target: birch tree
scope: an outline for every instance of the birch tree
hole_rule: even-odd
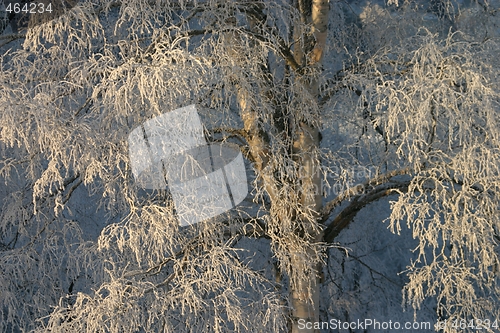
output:
[[[242,1],[80,1],[47,22],[6,28],[0,36],[1,175],[5,181],[0,229],[0,314],[0,329],[48,332],[319,332],[318,328],[299,325],[326,320],[320,317],[322,274],[326,256],[341,232],[366,205],[385,204],[381,199],[392,194],[389,228],[397,234],[407,225],[419,243],[406,270],[407,284],[402,290],[405,304],[417,313],[423,301],[431,296],[437,300],[436,319],[500,318],[498,298],[499,188],[499,45],[493,29],[469,29],[457,20],[461,8],[452,1],[445,7],[429,21],[422,20],[422,8],[411,2],[380,6],[366,4],[356,11],[351,3],[322,0]],[[218,217],[186,227],[180,227],[170,191],[140,189],[132,174],[127,141],[129,133],[147,120],[189,104],[195,104],[204,123],[206,141],[236,144],[245,156],[250,189],[245,203]],[[81,205],[88,206],[98,220],[95,239],[85,233]],[[494,22],[499,8],[489,4],[476,7],[483,17]],[[266,264],[252,260],[251,248],[266,248]]]

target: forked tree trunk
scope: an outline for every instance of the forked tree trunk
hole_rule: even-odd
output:
[[[297,110],[295,117],[298,121],[298,125],[294,134],[293,149],[297,164],[300,169],[298,182],[295,187],[299,196],[301,212],[288,212],[283,214],[288,216],[277,216],[278,220],[283,220],[293,216],[295,223],[308,226],[304,228],[298,236],[310,244],[299,249],[290,244],[289,255],[293,272],[288,272],[290,276],[290,300],[292,309],[291,333],[298,333],[316,332],[314,329],[303,329],[301,323],[311,323],[319,321],[319,277],[321,269],[319,261],[312,268],[310,258],[318,257],[318,243],[322,238],[322,234],[314,225],[313,221],[319,219],[319,213],[322,209],[321,180],[319,171],[320,163],[317,153],[320,142],[320,135],[316,123],[307,123],[301,120],[301,113],[308,110]],[[301,21],[294,30],[295,40],[294,56],[296,63],[301,65],[299,70],[307,66],[312,68],[320,66],[326,41],[329,6],[329,0],[298,0],[298,8],[301,13]],[[268,141],[259,125],[259,115],[253,108],[249,94],[245,87],[240,87],[237,94],[238,102],[251,153],[255,163],[255,168],[271,200],[271,204],[282,204],[278,189],[272,171],[266,170],[266,165],[269,160]],[[301,74],[297,73],[298,80],[310,94],[309,99],[314,102],[318,100],[319,94],[318,82],[315,78],[301,79]],[[238,38],[232,33],[227,33],[225,37],[231,54],[236,61],[238,57]],[[304,40],[308,34],[303,29],[307,26],[311,26],[314,43]],[[255,19],[250,16],[249,21],[252,26],[256,24]],[[306,275],[300,272],[311,272]],[[317,109],[312,106],[311,110]]]

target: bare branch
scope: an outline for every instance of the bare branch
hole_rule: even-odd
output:
[[[410,181],[404,181],[400,182],[394,182],[380,186],[365,194],[362,194],[354,197],[349,205],[339,213],[324,231],[324,241],[328,243],[332,243],[337,235],[345,228],[346,228],[360,210],[367,205],[376,201],[383,197],[393,194],[396,190],[403,191],[407,191]]]
[[[357,195],[362,191],[367,188],[372,188],[382,184],[390,181],[390,179],[396,176],[409,175],[413,172],[411,168],[407,167],[408,168],[399,169],[391,171],[385,174],[380,175],[370,179],[363,183],[348,189],[326,204],[325,204],[321,214],[323,216],[322,221],[325,222],[328,218],[329,214],[338,206],[345,201],[352,197]]]

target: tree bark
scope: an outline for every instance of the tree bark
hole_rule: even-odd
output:
[[[291,333],[317,332],[313,329],[304,329],[299,323],[319,322],[319,307],[321,260],[321,248],[322,232],[318,226],[322,207],[320,164],[318,154],[320,142],[319,123],[314,116],[318,109],[319,89],[317,77],[307,74],[302,70],[307,67],[318,74],[325,47],[329,7],[329,0],[298,0],[297,6],[301,15],[294,29],[295,46],[293,56],[299,67],[295,69],[297,82],[310,95],[306,98],[316,104],[310,105],[303,101],[298,101],[299,108],[294,115],[295,131],[292,135],[293,142],[292,147],[293,155],[298,168],[294,186],[297,201],[293,205],[292,211],[278,211],[275,217],[282,224],[292,219],[292,224],[297,227],[294,235],[283,241],[290,243],[287,248],[291,266],[287,272],[290,278],[290,300],[292,308]],[[259,115],[253,107],[251,92],[243,85],[238,88],[237,98],[251,154],[255,162],[254,167],[271,201],[271,207],[288,206],[282,202],[290,199],[281,197],[272,166],[267,166],[270,160],[269,151],[269,141],[261,126]],[[238,38],[232,33],[227,33],[226,40],[232,57],[236,60],[241,56],[238,51]],[[257,24],[255,17],[249,17],[250,28],[254,30]],[[304,114],[314,115],[306,120]]]
[[[294,152],[298,157],[299,164],[300,202],[302,209],[306,214],[297,216],[298,219],[306,219],[302,223],[308,225],[302,237],[309,241],[305,255],[295,252],[291,252],[292,267],[296,270],[303,270],[312,272],[301,281],[292,281],[290,295],[292,306],[292,333],[319,332],[313,328],[302,327],[299,322],[311,323],[319,322],[319,310],[320,278],[322,266],[320,262],[313,263],[314,267],[310,267],[311,263],[306,261],[310,258],[317,256],[320,249],[318,244],[322,238],[322,232],[315,226],[322,208],[322,199],[320,169],[320,161],[317,154],[320,144],[319,130],[317,124],[300,121],[293,147]],[[309,44],[304,36],[297,38],[304,43],[298,43],[295,50],[296,61],[300,64],[306,63],[315,70],[319,70],[325,47],[329,9],[329,0],[313,0],[310,8],[307,8],[306,1],[299,0],[298,6],[301,13],[301,26],[310,22],[315,42],[313,48],[309,49]],[[318,80],[314,77],[302,82],[311,96],[312,100],[317,101],[319,97],[319,89]],[[292,278],[300,275],[292,274]],[[310,19],[306,16],[310,13]]]
[[[319,147],[319,129],[301,122],[298,136],[294,144],[294,152],[299,155],[299,164],[301,169],[299,173],[300,191],[300,202],[303,213],[296,217],[303,220],[297,222],[307,226],[302,237],[309,242],[305,250],[306,254],[291,250],[292,269],[311,273],[305,275],[297,274],[291,274],[292,278],[303,277],[300,281],[292,281],[290,296],[292,307],[292,333],[307,332],[317,332],[313,329],[300,329],[299,320],[307,322],[319,322],[319,295],[321,266],[319,262],[314,263],[312,268],[309,258],[318,256],[320,249],[318,245],[322,238],[322,232],[314,225],[319,217],[319,213],[322,209],[321,184],[319,169],[320,162],[314,151]]]

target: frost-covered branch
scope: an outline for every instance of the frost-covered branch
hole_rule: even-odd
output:
[[[327,242],[340,241],[357,212],[391,195],[389,225],[395,234],[406,224],[415,238],[415,260],[407,266],[406,302],[417,309],[428,298],[435,298],[451,318],[498,314],[498,251],[500,172],[498,39],[434,30],[435,20],[419,20],[423,14],[414,6],[396,10],[371,2],[350,11],[346,2],[310,1],[169,1],[132,0],[92,3],[84,1],[50,23],[31,28],[25,36],[17,35],[0,63],[0,128],[1,178],[0,268],[0,330],[48,332],[193,332],[282,332],[298,318],[319,320],[321,267],[325,262]],[[131,131],[158,116],[194,103],[207,130],[205,141],[237,141],[248,160],[249,198],[223,215],[188,226],[179,226],[179,209],[170,188],[142,188],[133,169],[128,144]],[[165,149],[179,138],[163,141],[160,127],[154,140]],[[9,42],[14,36],[0,36],[0,43]],[[152,158],[145,148],[144,159]]]

